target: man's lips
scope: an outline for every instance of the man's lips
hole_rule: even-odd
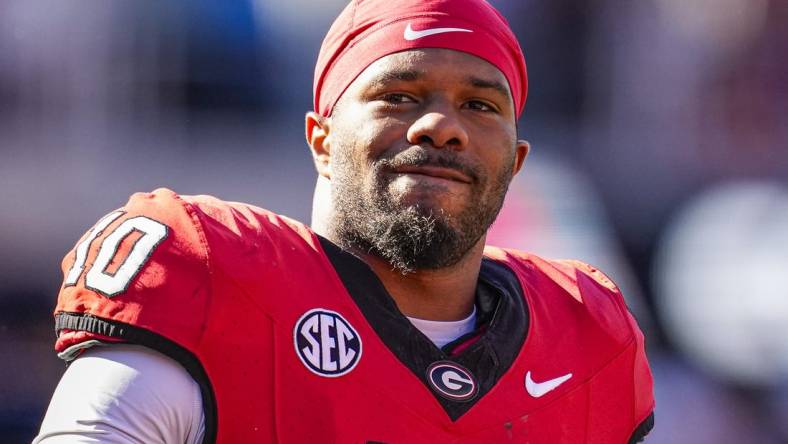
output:
[[[402,166],[394,169],[394,174],[416,174],[470,184],[472,180],[469,176],[457,170],[449,168],[429,166]]]

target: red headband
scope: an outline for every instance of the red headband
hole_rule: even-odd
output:
[[[520,116],[524,106],[527,92],[527,77],[524,57],[517,40],[503,16],[484,0],[353,0],[341,13],[331,27],[323,42],[315,69],[314,87],[314,110],[324,116],[329,116],[338,99],[361,72],[379,58],[404,50],[420,48],[443,48],[461,51],[480,57],[495,66],[505,75],[512,93],[516,115]]]

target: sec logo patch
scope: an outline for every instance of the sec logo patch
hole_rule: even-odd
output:
[[[478,386],[472,374],[468,370],[456,363],[449,361],[440,361],[434,363],[427,368],[427,380],[431,387],[441,396],[447,399],[455,401],[467,401],[473,399],[478,392]]]
[[[296,323],[293,331],[295,349],[298,356],[307,369],[320,376],[329,377],[337,377],[348,373],[357,365],[362,353],[362,345],[361,338],[353,327],[339,313],[321,308],[317,308],[308,311],[301,316]]]

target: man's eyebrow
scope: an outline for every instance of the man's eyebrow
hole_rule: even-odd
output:
[[[379,86],[398,81],[404,81],[408,82],[417,80],[424,75],[422,72],[413,70],[398,70],[396,71],[386,71],[372,78],[368,83],[371,86]]]
[[[499,93],[504,97],[508,99],[513,99],[510,92],[506,85],[496,80],[490,80],[472,76],[467,78],[467,83],[475,87],[479,88],[483,88],[495,90]]]
[[[401,81],[408,82],[416,81],[424,76],[424,72],[413,70],[391,70],[378,74],[369,81],[368,85],[372,87],[381,86],[393,82]],[[491,89],[497,92],[504,98],[513,100],[510,92],[507,86],[501,82],[496,80],[486,79],[474,76],[470,76],[466,78],[466,83],[477,88]]]

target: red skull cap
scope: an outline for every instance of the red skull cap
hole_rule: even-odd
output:
[[[349,85],[373,62],[385,56],[406,50],[421,48],[443,48],[465,52],[481,58],[497,67],[507,79],[513,98],[517,118],[522,113],[527,93],[527,76],[524,56],[517,40],[504,17],[485,0],[352,0],[335,20],[322,44],[316,65],[313,89],[315,111],[324,116],[330,116],[336,103]]]

